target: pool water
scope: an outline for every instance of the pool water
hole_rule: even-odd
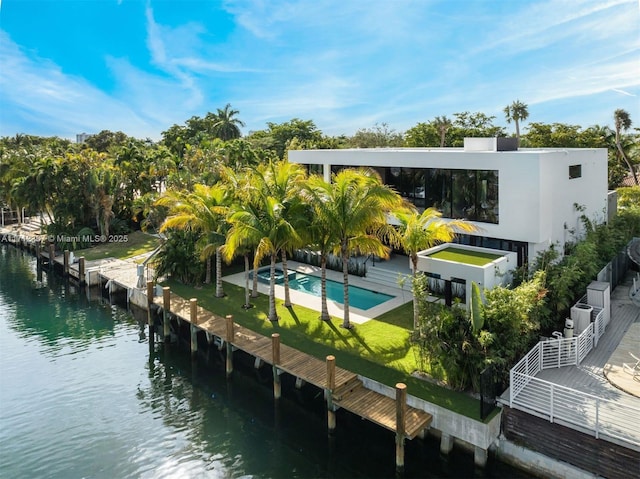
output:
[[[348,288],[349,294],[349,306],[357,309],[366,310],[370,309],[394,298],[394,296],[355,286],[349,284]],[[292,290],[299,291],[319,297],[321,297],[321,277],[309,275],[302,273],[289,271],[289,285]],[[326,281],[327,293],[327,299],[344,305],[344,292],[343,283],[327,279]],[[258,270],[258,275],[259,279],[265,282],[269,283],[269,268]],[[276,284],[284,284],[284,275],[282,269],[276,269]]]

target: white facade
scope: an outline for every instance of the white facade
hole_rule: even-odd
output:
[[[454,278],[465,278],[467,305],[471,296],[472,281],[477,283],[481,289],[491,289],[497,286],[507,286],[511,283],[513,271],[516,269],[517,263],[516,253],[495,250],[484,248],[479,248],[463,245],[453,245],[457,249],[462,249],[470,251],[479,251],[491,253],[500,256],[494,260],[482,266],[468,264],[432,257],[433,253],[453,246],[447,243],[419,252],[417,267],[418,271],[434,274],[439,278],[446,281],[450,281]]]
[[[474,236],[527,243],[527,258],[532,261],[539,252],[547,249],[553,244],[557,244],[561,253],[566,242],[574,241],[583,231],[581,220],[582,215],[597,223],[607,221],[607,149],[560,149],[556,148],[534,149],[522,149],[515,151],[496,151],[495,139],[474,139],[466,144],[466,148],[399,148],[320,150],[292,150],[288,152],[289,161],[306,165],[321,165],[325,179],[329,180],[332,166],[353,167],[373,167],[379,170],[389,167],[466,170],[498,170],[498,207],[499,219],[497,224],[471,221],[480,229]]]

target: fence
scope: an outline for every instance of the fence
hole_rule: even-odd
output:
[[[634,408],[549,382],[535,377],[542,370],[580,364],[591,350],[596,346],[607,325],[603,308],[594,308],[595,320],[579,335],[571,338],[553,339],[539,342],[510,370],[510,407],[522,408],[534,411],[548,418],[550,422],[557,422],[593,435],[597,438],[603,436],[640,446],[634,434],[637,427],[629,418],[640,417],[640,408]],[[586,302],[585,296],[578,302]]]
[[[511,376],[512,386],[511,407],[523,406],[548,418],[550,422],[568,426],[586,433],[594,434],[596,438],[606,437],[639,446],[640,444],[634,433],[638,426],[632,418],[640,416],[640,409],[588,394],[512,370]],[[519,386],[519,392],[514,399],[513,391],[514,385]]]

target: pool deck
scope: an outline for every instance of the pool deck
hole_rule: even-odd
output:
[[[378,284],[374,284],[354,275],[349,275],[349,284],[393,296],[394,298],[367,310],[363,310],[349,306],[349,318],[352,323],[361,324],[413,300],[411,291]],[[321,312],[321,298],[310,294],[290,289],[290,298],[293,303]],[[288,270],[299,272],[314,276],[321,277],[321,268],[293,261],[287,261]],[[342,318],[344,314],[343,304],[327,299],[327,306],[330,315],[337,318]],[[245,288],[244,272],[223,277],[223,281]],[[343,277],[342,272],[327,270],[326,278],[342,283]],[[284,285],[275,284],[275,294],[278,299],[284,299]],[[269,295],[269,284],[258,281],[258,292]],[[276,267],[282,270],[282,263],[277,263]]]

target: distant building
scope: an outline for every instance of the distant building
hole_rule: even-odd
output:
[[[76,143],[80,144],[85,142],[88,138],[92,136],[93,135],[85,133],[81,133],[76,135]]]

